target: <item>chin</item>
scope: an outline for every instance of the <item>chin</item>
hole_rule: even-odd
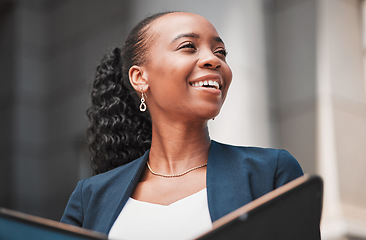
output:
[[[209,120],[213,118],[217,117],[220,112],[222,104],[216,103],[209,103],[205,102],[204,104],[200,104],[196,105],[190,109],[190,113],[186,114],[185,115],[187,120],[191,120],[196,119],[201,121],[202,120]]]
[[[209,120],[218,116],[220,112],[220,109],[210,110],[212,111],[207,111],[209,109],[206,109],[206,111],[203,111],[201,113],[201,118],[207,120]]]

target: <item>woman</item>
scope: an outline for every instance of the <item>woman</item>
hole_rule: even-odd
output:
[[[118,48],[98,66],[92,93],[92,107],[87,111],[92,124],[89,129],[90,143],[94,173],[97,175],[79,182],[69,201],[61,221],[83,227],[106,233],[112,238],[135,239],[190,239],[211,228],[212,222],[247,203],[302,175],[302,170],[297,162],[288,152],[281,150],[230,146],[211,141],[208,133],[207,122],[218,115],[232,79],[232,73],[226,61],[226,51],[225,46],[212,24],[202,17],[191,13],[175,12],[167,12],[154,15],[141,22],[132,30],[125,43],[121,53]]]

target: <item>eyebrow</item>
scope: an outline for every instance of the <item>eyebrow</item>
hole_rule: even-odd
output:
[[[215,39],[214,40],[217,42],[224,44],[223,40],[219,37],[217,36],[213,38]]]
[[[180,34],[175,37],[172,41],[172,43],[180,39],[181,38],[197,38],[197,39],[201,37],[197,34],[195,33],[182,33],[184,34]]]
[[[196,38],[196,39],[200,38],[200,35],[195,33],[182,33],[184,34],[180,34],[175,37],[172,41],[172,43],[180,39],[181,38]],[[213,40],[219,43],[220,43],[224,44],[223,40],[220,37],[216,36],[214,38],[213,36]]]

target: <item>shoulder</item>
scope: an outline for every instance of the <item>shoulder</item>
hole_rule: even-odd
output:
[[[225,165],[229,162],[234,166],[255,178],[271,178],[276,180],[275,186],[278,187],[304,174],[303,173],[300,165],[296,159],[286,150],[282,149],[240,146],[236,146],[215,142],[213,140],[213,147],[224,156],[226,156],[225,161]]]
[[[110,189],[116,186],[127,184],[131,181],[131,177],[139,170],[141,164],[142,158],[141,157],[131,162],[108,171],[82,180],[79,183],[79,185],[82,184],[84,190],[89,190],[94,191],[102,190],[106,188]]]
[[[270,162],[274,163],[277,165],[278,163],[283,164],[294,164],[294,163],[298,164],[295,158],[287,151],[283,149],[268,148],[245,146],[237,146],[226,144],[221,143],[213,141],[214,147],[219,151],[227,154],[231,156],[235,157],[236,160],[241,161],[245,160],[247,161],[251,161],[268,164]]]
[[[131,162],[104,173],[99,174],[79,181],[75,189],[70,197],[61,221],[69,224],[86,227],[86,228],[95,229],[100,225],[100,227],[105,227],[105,224],[99,224],[100,219],[104,216],[113,213],[118,207],[122,198],[128,197],[129,192],[134,185],[138,180],[140,172],[144,165],[143,165],[147,152],[145,155]]]
[[[77,198],[75,198],[80,200],[84,206],[88,205],[90,201],[97,200],[102,196],[111,194],[112,196],[116,192],[120,192],[127,189],[131,184],[133,182],[138,180],[134,179],[139,176],[139,173],[144,161],[145,155],[131,162],[106,172],[87,178],[80,180],[77,185],[70,199],[73,199],[73,196],[81,196]]]
[[[74,199],[81,200],[90,199],[92,195],[97,195],[103,192],[113,190],[113,188],[118,187],[117,185],[122,185],[127,184],[130,179],[129,177],[131,172],[132,171],[138,168],[137,164],[134,162],[130,162],[130,163],[123,165],[109,171],[87,178],[81,180],[77,183],[76,187],[73,192],[70,199]]]

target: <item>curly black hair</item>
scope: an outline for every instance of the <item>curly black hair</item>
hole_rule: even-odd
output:
[[[140,98],[130,83],[128,73],[130,68],[134,65],[142,65],[146,60],[147,46],[149,42],[149,36],[147,33],[152,22],[158,18],[172,12],[163,12],[151,16],[143,20],[131,30],[122,48],[116,48],[102,59],[101,63],[97,68],[95,78],[93,82],[91,94],[91,105],[86,112],[90,122],[87,134],[93,172],[94,175],[105,172],[112,169],[132,161],[142,155],[151,145],[152,126],[149,111],[141,112],[139,109]]]

